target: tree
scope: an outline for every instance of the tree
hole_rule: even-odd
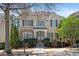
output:
[[[11,48],[14,48],[16,44],[16,40],[17,42],[19,38],[19,26],[16,25],[19,25],[18,21],[19,21],[18,17],[14,16],[16,15],[11,15],[10,18],[10,24],[11,22],[10,26],[11,24],[10,35],[10,42]]]
[[[40,9],[42,9],[44,8],[44,10],[47,9],[45,10],[53,9],[55,8],[51,8],[56,6],[54,4],[50,4],[44,3],[44,4],[30,3],[2,3],[1,2],[0,7],[3,11],[5,15],[5,52],[7,53],[11,53],[11,51],[9,39],[9,17],[10,13],[12,10],[16,10],[27,9],[35,6],[39,7]],[[41,8],[40,8],[40,6],[43,7]]]
[[[63,40],[67,39],[70,40],[71,46],[73,47],[75,45],[76,41],[77,38],[78,40],[79,36],[79,18],[78,18],[74,16],[70,16],[67,18],[63,18],[62,21],[61,25],[59,29],[61,29],[59,31],[59,35],[62,39],[63,37]]]

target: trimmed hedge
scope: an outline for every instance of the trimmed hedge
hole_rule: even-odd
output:
[[[5,43],[0,43],[0,47],[1,51],[3,49],[5,49]]]
[[[51,45],[50,40],[49,38],[48,38],[44,38],[43,42],[45,47],[50,47],[50,43]]]
[[[36,47],[37,41],[35,38],[27,38],[23,40],[25,41],[23,42],[28,43],[28,47],[33,48],[31,47]]]

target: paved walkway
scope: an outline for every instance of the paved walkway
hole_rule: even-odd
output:
[[[37,43],[36,49],[37,48],[44,48],[44,43]]]
[[[39,55],[37,56],[44,54],[45,54],[44,47],[44,43],[37,43],[37,45],[35,49],[33,50],[32,54],[35,55]]]

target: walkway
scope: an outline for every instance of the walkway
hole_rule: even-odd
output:
[[[13,55],[18,56],[28,56],[26,55],[30,56],[79,56],[79,53],[76,52],[76,53],[67,52],[72,49],[69,48],[50,48],[46,49],[40,48],[29,48],[31,49],[26,49],[26,53],[25,54],[23,49],[16,49],[18,50],[13,49],[12,51]],[[0,50],[0,55],[6,56],[6,54],[4,52],[3,54],[3,50]],[[75,48],[71,48],[73,49]],[[79,48],[78,49],[79,51]],[[31,55],[29,55],[29,54],[30,54]]]
[[[45,54],[44,47],[44,43],[37,43],[37,45],[35,49],[33,50],[32,54],[35,55],[39,55],[37,56],[44,54]]]
[[[37,43],[36,49],[37,48],[44,48],[44,43]]]

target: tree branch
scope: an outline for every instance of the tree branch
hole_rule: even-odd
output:
[[[5,11],[4,6],[0,5],[0,8],[4,11]]]
[[[16,10],[27,9],[33,7],[36,3],[33,4],[28,6],[24,5],[21,7],[14,8],[16,7],[13,8],[10,8],[10,10]]]

